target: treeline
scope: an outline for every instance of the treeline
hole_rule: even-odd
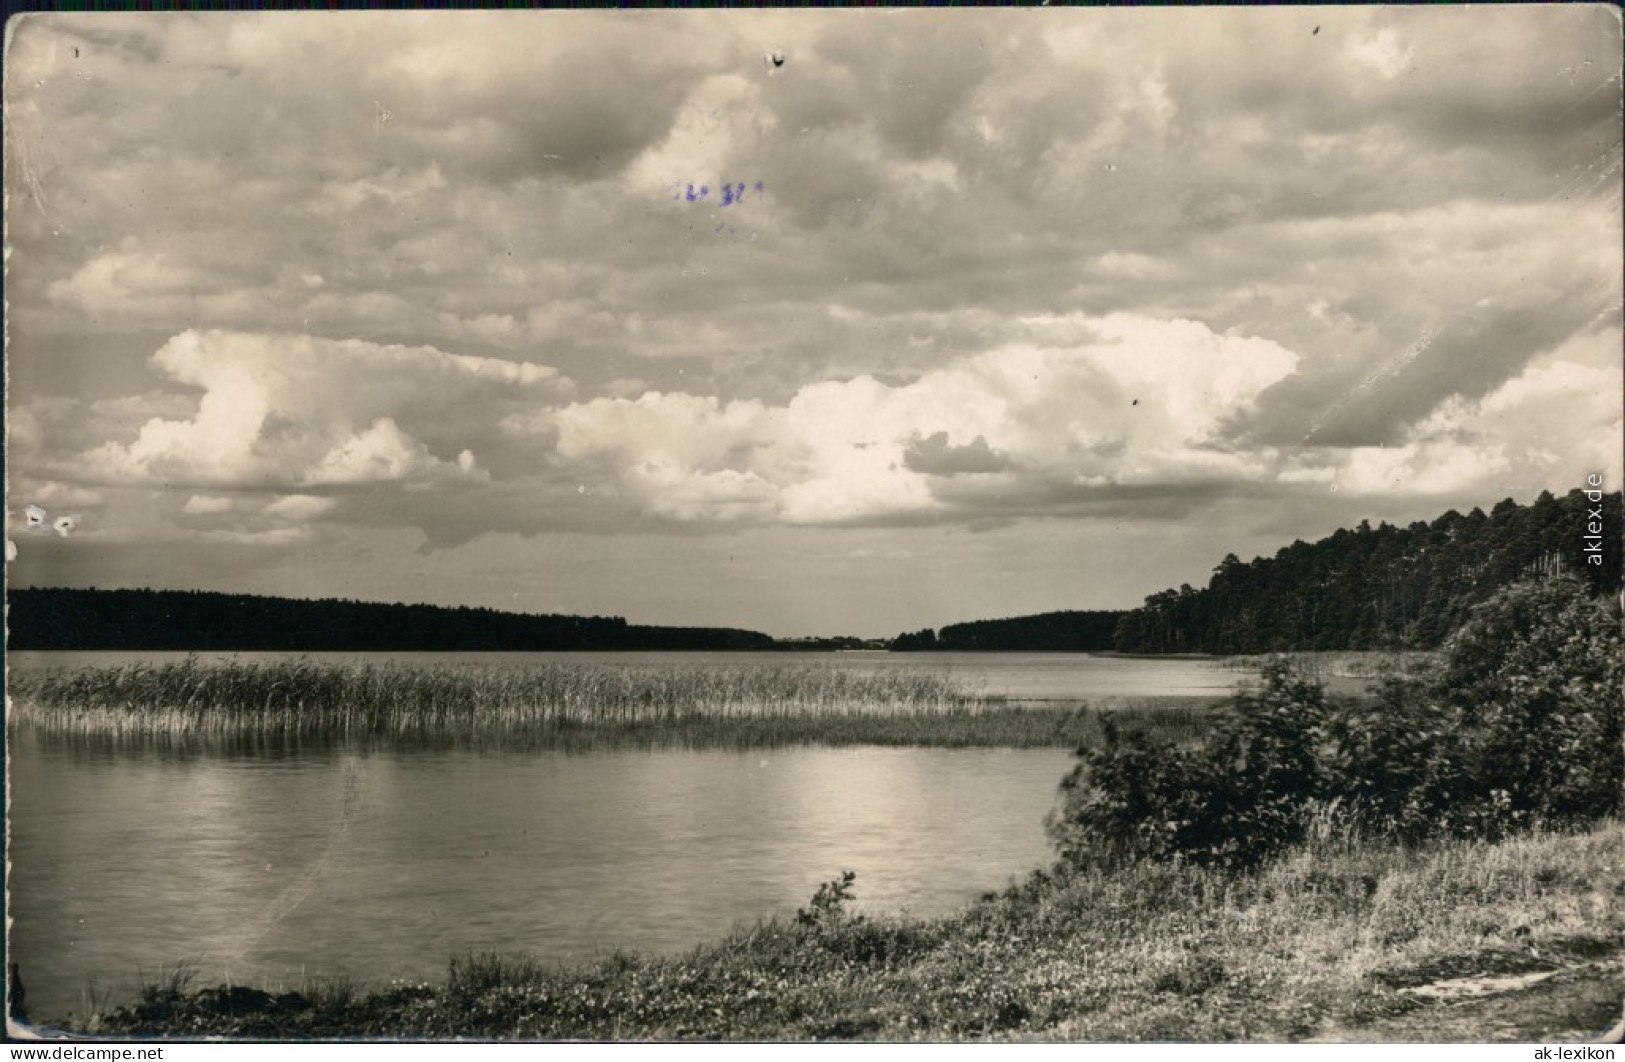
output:
[[[892,646],[888,639],[866,639],[853,636],[816,636],[775,640],[773,648],[782,651],[813,651],[822,652],[845,651],[884,651]]]
[[[10,590],[7,595],[8,648],[23,650],[442,651],[671,650],[740,650],[773,648],[771,636],[747,630],[630,625],[621,617],[516,614],[481,608],[373,603],[334,599],[300,600],[237,594],[139,589],[120,590],[34,588]]]
[[[1292,650],[1433,649],[1464,622],[1472,608],[1519,579],[1569,574],[1594,595],[1619,593],[1621,574],[1621,493],[1573,491],[1561,499],[1545,491],[1529,506],[1504,499],[1487,514],[1477,507],[1464,515],[1452,509],[1430,523],[1418,521],[1406,527],[1363,522],[1354,530],[1343,529],[1312,544],[1298,541],[1270,556],[1243,563],[1233,554],[1225,557],[1203,590],[1187,585],[1150,595],[1143,606],[1124,615],[1116,628],[1115,649],[1139,653],[1244,653]]]
[[[962,651],[994,650],[1007,651],[1064,651],[1111,650],[1114,645],[1114,634],[1124,611],[1059,611],[1035,615],[978,621],[949,625],[938,631],[928,629],[898,636],[890,646],[895,651],[947,650]]]

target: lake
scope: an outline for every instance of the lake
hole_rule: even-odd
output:
[[[196,964],[199,983],[234,982],[293,988],[323,977],[440,980],[451,954],[512,948],[564,963],[622,948],[670,953],[720,936],[739,923],[792,913],[843,868],[857,871],[858,909],[931,915],[951,910],[1049,861],[1043,821],[1072,757],[1060,749],[791,748],[757,751],[494,752],[366,748],[334,742],[221,742],[205,746],[132,739],[47,737],[25,730],[10,735],[12,960],[22,963],[31,1015],[83,1014],[86,984],[117,1001],[127,999],[145,976],[184,960]],[[401,654],[402,660],[519,668],[538,661],[585,661],[631,667],[765,663],[862,669],[905,667],[947,672],[980,692],[1019,701],[1131,702],[1147,698],[1223,696],[1242,676],[1197,660],[1147,660],[1065,654],[740,653],[736,654]],[[123,663],[185,654],[17,653],[10,667]],[[309,654],[317,658],[381,663],[391,654]]]

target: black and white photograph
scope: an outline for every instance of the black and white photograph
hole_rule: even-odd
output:
[[[1625,916],[1621,482],[1625,482],[1621,20],[1617,5],[33,12],[7,21],[4,53],[6,613],[6,990],[8,1039],[197,1041],[1590,1044],[1620,1040]]]

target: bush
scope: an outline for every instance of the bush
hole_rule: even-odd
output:
[[[1454,710],[1466,733],[1468,765],[1474,797],[1487,807],[1498,807],[1497,824],[1504,827],[1540,820],[1556,823],[1586,821],[1621,810],[1625,771],[1622,766],[1622,701],[1625,673],[1619,617],[1609,602],[1587,597],[1580,581],[1564,578],[1510,587],[1474,610],[1468,622],[1446,643],[1445,664],[1429,692],[1433,700]]]
[[[1198,839],[1213,832],[1212,816],[1205,795],[1212,787],[1205,775],[1207,766],[1203,758],[1138,731],[1123,735],[1113,719],[1103,720],[1101,746],[1077,750],[1082,762],[1061,781],[1062,808],[1046,824],[1063,861],[1077,866],[1093,861],[1114,865],[1145,858],[1159,859],[1201,847]]]
[[[813,929],[839,924],[847,918],[846,904],[856,898],[853,889],[857,873],[849,869],[843,870],[840,877],[820,884],[807,908],[798,909],[797,925]]]
[[[1283,847],[1301,840],[1323,785],[1316,759],[1317,737],[1326,705],[1320,687],[1299,677],[1281,660],[1265,665],[1261,690],[1237,695],[1208,744],[1190,751],[1152,740],[1141,733],[1122,735],[1109,718],[1104,723],[1101,747],[1079,749],[1080,764],[1062,781],[1062,807],[1047,824],[1064,862],[1075,864],[1096,861],[1112,864],[1143,859],[1180,859],[1198,864],[1239,867],[1256,863]]]
[[[1452,814],[1460,818],[1473,801],[1460,713],[1428,696],[1426,684],[1414,678],[1386,678],[1374,688],[1375,703],[1358,702],[1340,707],[1328,719],[1321,763],[1330,788],[1367,834],[1414,842],[1442,830]]]
[[[1327,786],[1316,753],[1327,708],[1321,684],[1304,678],[1284,661],[1273,661],[1264,666],[1261,690],[1238,694],[1216,736],[1214,775],[1219,782],[1211,795],[1226,817],[1227,843],[1235,849],[1234,856],[1222,861],[1232,865],[1251,863],[1303,838],[1310,818]]]
[[[1535,825],[1579,824],[1621,812],[1625,805],[1625,699],[1625,673],[1619,616],[1610,603],[1588,597],[1578,580],[1562,578],[1508,587],[1477,608],[1446,644],[1440,666],[1420,678],[1388,678],[1374,688],[1374,701],[1328,707],[1322,689],[1278,660],[1265,665],[1260,690],[1237,695],[1206,744],[1187,751],[1106,725],[1100,747],[1079,749],[1080,764],[1062,781],[1062,805],[1047,825],[1064,863],[1176,860],[1233,868],[1252,866],[1304,838],[1312,820],[1351,822],[1368,836],[1408,842],[1441,835],[1491,837]]]
[[[1622,647],[1619,620],[1608,603],[1589,597],[1578,580],[1562,578],[1510,586],[1476,608],[1445,644],[1439,668],[1419,680],[1389,680],[1378,690],[1377,705],[1344,708],[1330,726],[1329,770],[1341,791],[1358,807],[1367,830],[1408,840],[1434,835],[1494,837],[1539,823],[1559,825],[1589,821],[1622,810]]]
[[[930,931],[921,924],[910,922],[875,922],[860,914],[851,913],[847,905],[856,899],[854,889],[856,874],[851,870],[843,870],[840,877],[820,884],[808,907],[798,910],[795,923],[801,940],[846,962],[865,963],[881,963],[897,960],[934,946],[935,942]]]

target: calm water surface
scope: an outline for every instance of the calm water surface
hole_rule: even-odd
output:
[[[1071,759],[1065,750],[816,749],[499,754],[449,750],[383,751],[329,743],[190,747],[111,739],[57,739],[22,731],[9,735],[11,959],[22,964],[33,1016],[83,1015],[86,983],[119,1001],[161,966],[195,962],[201,984],[226,980],[292,987],[322,977],[441,979],[449,956],[472,949],[513,949],[560,961],[587,959],[620,948],[670,952],[715,939],[739,923],[795,911],[822,881],[853,868],[860,908],[927,915],[950,910],[1049,861],[1042,823]],[[509,668],[556,662],[654,668],[732,664],[927,670],[948,673],[979,693],[1022,701],[1132,702],[1141,698],[1222,697],[1242,677],[1201,660],[1129,659],[1072,654],[886,654],[880,653],[548,654],[304,654],[319,659]],[[108,665],[185,658],[183,653],[16,653],[8,667]],[[204,658],[273,659],[283,654],[238,653]]]
[[[715,938],[740,921],[793,912],[821,882],[851,867],[862,908],[930,914],[947,911],[1047,861],[1042,821],[1070,758],[1061,750],[800,749],[750,753],[716,751],[498,754],[357,751],[340,747],[200,753],[100,742],[47,740],[24,733],[12,740],[11,939],[35,1017],[81,1013],[88,980],[121,999],[139,983],[137,972],[192,959],[204,984],[227,979],[296,987],[308,976],[441,979],[448,956],[469,949],[520,949],[553,960],[590,958],[618,947],[670,952]]]

